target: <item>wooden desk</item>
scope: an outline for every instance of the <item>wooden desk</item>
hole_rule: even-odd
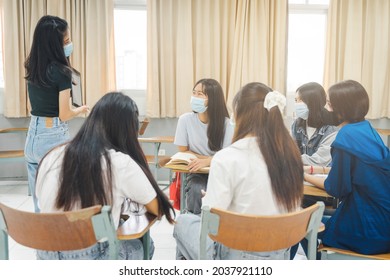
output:
[[[327,198],[331,198],[332,196],[328,194],[325,190],[312,185],[306,182],[304,182],[304,195],[318,196],[321,197]]]
[[[378,133],[383,135],[387,137],[387,146],[390,147],[390,129],[377,129],[379,128],[376,129]]]
[[[172,136],[158,136],[154,137],[150,137],[144,138],[146,137],[138,138],[138,139],[140,143],[149,143],[154,145],[153,154],[154,155],[146,155],[146,158],[149,164],[153,165],[155,168],[154,172],[155,178],[157,181],[158,173],[158,169],[164,165],[170,160],[170,156],[159,156],[159,152],[161,144],[164,143],[173,143],[174,141],[174,137]]]
[[[22,150],[10,150],[0,151],[0,162],[6,162],[25,161],[24,156],[24,149],[20,149]],[[12,128],[0,129],[0,134],[18,133],[22,133],[24,134],[24,138],[26,137],[27,131],[29,129],[22,127],[24,128]]]
[[[190,172],[176,169],[171,169],[173,173],[174,172],[180,172],[181,174],[181,179],[180,177],[181,182],[180,201],[180,213],[183,213],[184,209],[186,208],[185,193],[184,189],[186,185],[187,181],[187,177]],[[332,198],[332,196],[330,195],[323,189],[316,187],[305,182],[304,185],[304,195],[318,196],[326,198]],[[197,173],[208,174],[208,172],[199,172]]]
[[[165,168],[169,168],[171,171],[172,172],[180,172],[181,174],[180,179],[181,183],[180,198],[180,213],[183,213],[186,208],[185,189],[185,187],[187,183],[187,178],[188,174],[191,174],[191,172],[179,169],[174,169],[167,167]],[[210,172],[206,171],[202,171],[200,172],[194,172],[192,173],[203,174],[207,174]]]
[[[123,224],[118,227],[117,232],[117,236],[119,240],[128,240],[142,238],[142,240],[144,251],[144,258],[145,260],[149,259],[150,245],[150,229],[153,224],[157,221],[157,217],[150,213],[146,212],[145,214],[137,216],[135,215],[130,215]]]

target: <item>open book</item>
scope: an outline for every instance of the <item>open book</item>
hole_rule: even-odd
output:
[[[178,152],[172,156],[170,160],[164,167],[177,170],[189,171],[188,166],[192,159],[196,159],[197,158],[194,154],[182,152]],[[210,168],[211,167],[204,167],[197,171],[197,173],[208,173]]]

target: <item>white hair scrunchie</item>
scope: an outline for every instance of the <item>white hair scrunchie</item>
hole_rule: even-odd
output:
[[[281,113],[283,113],[284,108],[286,105],[286,97],[282,94],[277,91],[272,91],[267,94],[264,100],[264,108],[265,108],[269,111],[271,111],[269,110],[277,105]]]

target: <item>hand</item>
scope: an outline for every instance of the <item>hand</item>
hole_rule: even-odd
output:
[[[89,106],[85,105],[79,107],[75,110],[77,110],[77,114],[86,114],[90,112],[90,110]]]
[[[204,167],[210,166],[210,160],[211,159],[207,158],[202,159],[198,158],[196,159],[192,159],[188,166],[190,172],[195,172]]]

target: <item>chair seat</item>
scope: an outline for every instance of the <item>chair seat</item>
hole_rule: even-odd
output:
[[[328,247],[323,245],[320,245],[318,250],[321,251],[327,251],[329,255],[331,252],[336,253],[340,255],[350,256],[351,257],[365,259],[388,260],[390,260],[390,253],[371,255],[367,255],[361,254],[348,250],[341,249],[332,247]],[[343,257],[341,257],[337,259],[341,259]]]

